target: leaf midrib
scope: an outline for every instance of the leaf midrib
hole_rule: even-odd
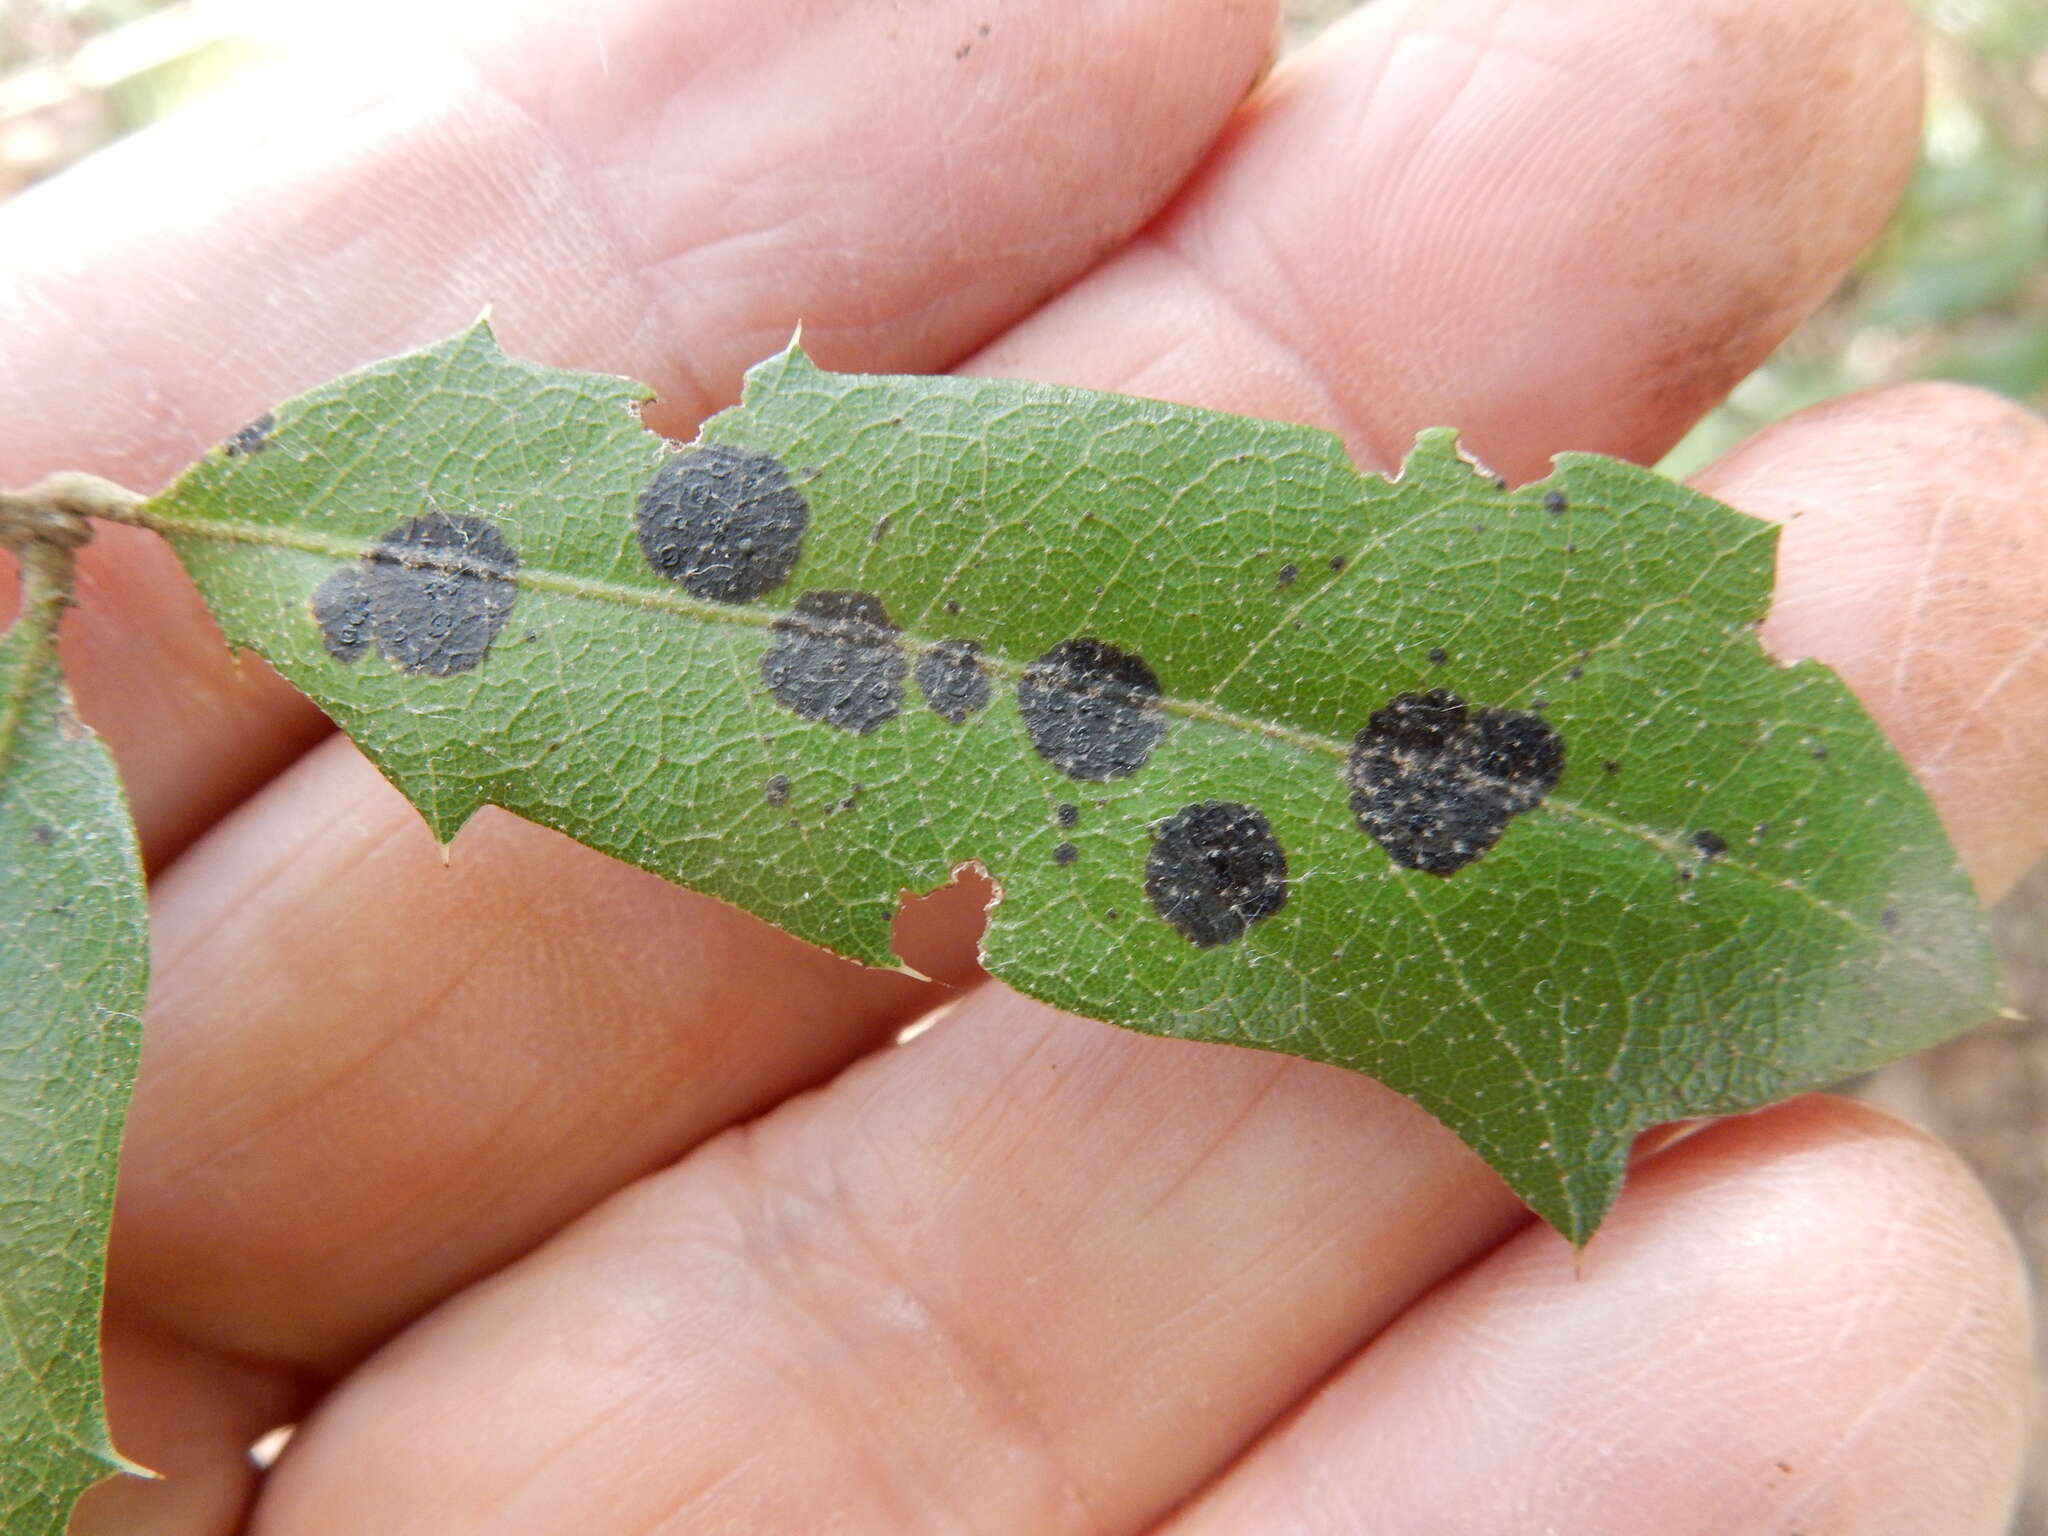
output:
[[[708,603],[677,592],[568,575],[523,564],[512,578],[518,586],[571,598],[663,612],[710,624],[766,629],[789,614],[783,609]],[[164,535],[179,535],[292,550],[346,561],[364,558],[378,550],[380,542],[263,524],[164,514],[151,501],[140,508],[135,521]],[[1341,762],[1347,761],[1351,743],[1220,708],[1208,702],[1162,694],[1156,702],[1165,713],[1269,739]],[[1534,808],[1638,839],[1677,868],[1687,863],[1688,833],[1646,826],[1611,817],[1553,793]],[[1898,937],[1817,895],[1799,882],[1788,880],[1725,853],[1714,858],[1715,866],[1800,897],[1812,907],[1865,936],[1892,944],[1902,943]],[[1002,653],[983,651],[979,657],[996,676],[1014,685],[1026,668]],[[443,559],[431,562],[441,569],[505,578],[503,569],[480,562]],[[939,637],[898,630],[909,646],[934,644]],[[1957,975],[1928,951],[1911,949],[1944,975]]]

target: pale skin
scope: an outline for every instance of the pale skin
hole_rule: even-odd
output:
[[[116,1437],[165,1479],[101,1489],[77,1529],[143,1535],[757,1532],[1998,1533],[2018,1475],[2028,1378],[2027,1302],[2011,1240],[1967,1171],[1921,1134],[1846,1100],[1813,1097],[1648,1150],[1582,1263],[1427,1116],[1369,1080],[1283,1058],[1153,1039],[1049,1012],[973,972],[971,894],[935,898],[905,920],[903,950],[948,985],[862,970],[493,810],[442,852],[396,793],[265,668],[233,663],[164,549],[118,527],[90,546],[65,648],[84,708],[122,760],[153,870],[157,963],[111,1260],[107,1344]],[[0,209],[0,484],[76,466],[147,490],[276,399],[467,323],[487,299],[510,351],[650,381],[662,430],[685,436],[796,323],[826,367],[1005,374],[1125,390],[1331,427],[1369,467],[1437,422],[1516,479],[1570,447],[1653,460],[1834,286],[1886,216],[1912,159],[1920,85],[1912,27],[1892,0],[1383,0],[1284,66],[1245,103],[1272,37],[1266,5],[1130,0],[902,6],[588,0],[463,25],[416,3],[385,22],[404,62],[326,51],[290,84],[207,108]],[[1758,436],[1704,476],[1704,489],[1787,526],[1767,645],[1836,666],[1921,774],[1987,900],[2048,851],[2047,427],[1992,396],[1920,385],[1824,406]],[[242,1453],[265,1429],[304,1421],[277,1469],[260,1480]],[[900,1027],[944,1001],[951,1012],[906,1047]]]

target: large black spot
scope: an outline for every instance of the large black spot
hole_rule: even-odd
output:
[[[1456,694],[1442,689],[1399,695],[1373,714],[1354,740],[1347,767],[1351,806],[1360,828],[1379,842],[1396,865],[1447,876],[1483,855],[1501,836],[1510,818],[1537,805],[1561,778],[1565,760],[1563,740],[1547,723],[1531,713],[1488,707],[1471,712]]]
[[[979,660],[979,646],[971,640],[951,639],[939,642],[920,657],[915,668],[914,678],[929,708],[949,723],[957,726],[989,704],[992,686]]]
[[[1082,637],[1061,642],[1025,668],[1017,689],[1020,712],[1036,751],[1059,771],[1077,780],[1100,782],[1129,777],[1140,770],[1165,734],[1167,725],[1158,704],[1161,691],[1156,676],[1141,658],[1097,639]]]
[[[790,615],[773,622],[773,638],[761,661],[762,678],[775,700],[801,717],[865,735],[898,714],[908,665],[898,635],[878,596],[860,591],[819,590],[802,593]]]
[[[416,674],[444,677],[466,672],[478,666],[509,615],[517,595],[514,577],[518,562],[512,547],[492,523],[480,517],[435,511],[393,527],[359,563],[332,573],[314,592],[310,605],[328,653],[346,664],[358,660],[372,644],[392,665]]]
[[[492,523],[480,517],[435,511],[399,524],[384,536],[366,558],[360,574],[361,589],[368,602],[371,636],[380,654],[404,671],[446,678],[478,666],[511,611],[517,592],[513,577],[518,561],[509,543]]]
[[[1207,949],[1242,938],[1252,924],[1281,910],[1288,897],[1286,858],[1265,817],[1253,808],[1232,802],[1210,801],[1185,806],[1158,826],[1147,860],[1145,890],[1158,914],[1197,947]]]
[[[638,541],[653,570],[679,583],[695,598],[729,603],[747,602],[784,584],[798,561],[810,514],[805,498],[791,485],[782,464],[768,454],[717,444],[703,444],[684,449],[665,460],[639,496],[635,513]]]

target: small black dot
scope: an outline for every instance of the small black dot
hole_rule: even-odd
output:
[[[748,602],[784,584],[798,562],[810,515],[805,497],[791,485],[783,467],[772,455],[720,444],[691,445],[665,459],[638,497],[634,514],[640,547],[653,571],[682,585],[694,598],[729,603]]]
[[[1490,707],[1471,711],[1457,694],[1439,689],[1399,695],[1373,714],[1354,742],[1345,767],[1351,806],[1359,828],[1375,839],[1396,865],[1446,877],[1484,855],[1500,838],[1511,819],[1539,804],[1563,775],[1565,760],[1563,738],[1535,714]]]
[[[1016,687],[1020,713],[1035,750],[1059,771],[1076,780],[1100,782],[1128,777],[1140,771],[1168,730],[1159,702],[1161,691],[1158,679],[1142,658],[1098,639],[1083,636],[1055,645],[1026,668]]]
[[[1568,669],[1565,675],[1567,681],[1576,681],[1582,679],[1585,674],[1584,667],[1575,665]]]
[[[1328,567],[1333,572],[1342,572],[1347,564],[1347,557],[1340,554],[1331,556],[1328,561]]]
[[[312,609],[326,648],[338,661],[353,662],[372,644],[391,664],[416,675],[448,677],[477,668],[506,620],[516,599],[516,555],[496,525],[481,517],[435,511],[394,526],[357,565],[332,573],[313,594]]]
[[[1445,665],[1449,658],[1448,653],[1443,647],[1432,647],[1427,654],[1427,659],[1430,665],[1438,667]]]
[[[1069,803],[1061,803],[1056,807],[1055,818],[1058,825],[1064,828],[1071,828],[1077,825],[1080,818],[1079,807]]]
[[[1701,829],[1693,832],[1690,838],[1691,845],[1697,854],[1704,859],[1716,858],[1726,854],[1728,846],[1724,839],[1710,830]]]
[[[230,457],[247,456],[264,451],[273,446],[276,423],[274,414],[266,411],[231,434],[221,445],[222,452]]]
[[[1815,742],[1810,748],[1811,755],[1815,761],[1828,761],[1829,751],[1824,743]]]
[[[1902,924],[1902,917],[1898,908],[1893,905],[1889,905],[1882,909],[1879,915],[1880,925],[1888,932],[1896,932]]]
[[[962,612],[962,607],[957,601],[948,599],[944,602],[943,607],[946,614],[957,616]]]
[[[763,798],[769,806],[778,808],[787,804],[791,794],[792,784],[788,775],[777,774],[770,777],[764,784],[762,790]]]
[[[1602,763],[1603,772],[1609,775],[1618,775],[1622,770],[1622,764],[1616,760],[1609,759]]]
[[[901,706],[903,680],[910,669],[896,630],[878,596],[860,591],[820,590],[802,593],[791,614],[773,622],[771,643],[761,659],[761,674],[772,698],[801,717],[860,734],[869,733],[896,716]]]
[[[1079,850],[1076,845],[1070,842],[1060,842],[1052,851],[1052,859],[1055,864],[1063,866],[1072,864],[1079,857]]]
[[[1213,948],[1241,938],[1253,924],[1282,910],[1288,898],[1286,857],[1265,816],[1247,805],[1211,800],[1186,806],[1158,825],[1147,857],[1145,891],[1159,915],[1199,949]]]
[[[1568,510],[1569,501],[1563,492],[1554,489],[1546,492],[1543,498],[1543,508],[1552,515],[1560,515]]]
[[[979,646],[972,640],[952,639],[939,642],[919,657],[914,674],[918,687],[931,710],[949,724],[958,725],[989,704],[991,696],[991,683],[979,660]]]
[[[1276,587],[1283,589],[1291,586],[1298,579],[1299,571],[1298,566],[1293,563],[1287,563],[1280,568],[1276,575],[1275,582]]]

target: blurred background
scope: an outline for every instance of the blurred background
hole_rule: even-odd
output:
[[[1837,294],[1665,459],[1662,469],[1682,478],[1758,428],[1804,406],[1851,391],[1925,377],[1971,382],[2048,410],[2048,0],[1915,0],[1928,29],[1928,106],[1918,170],[1888,230]],[[0,0],[0,199],[205,94],[281,51],[317,0]],[[2048,864],[2041,865],[1995,913],[2018,1020],[2002,1021],[1853,1085],[1853,1091],[1937,1132],[1963,1152],[1998,1198],[2040,1278],[2048,1272],[2048,1032],[2032,1021],[2048,1017]],[[2033,1483],[2014,1536],[2048,1534],[2048,1412],[2038,1417]],[[1286,42],[1295,47],[1362,0],[1289,0]]]

